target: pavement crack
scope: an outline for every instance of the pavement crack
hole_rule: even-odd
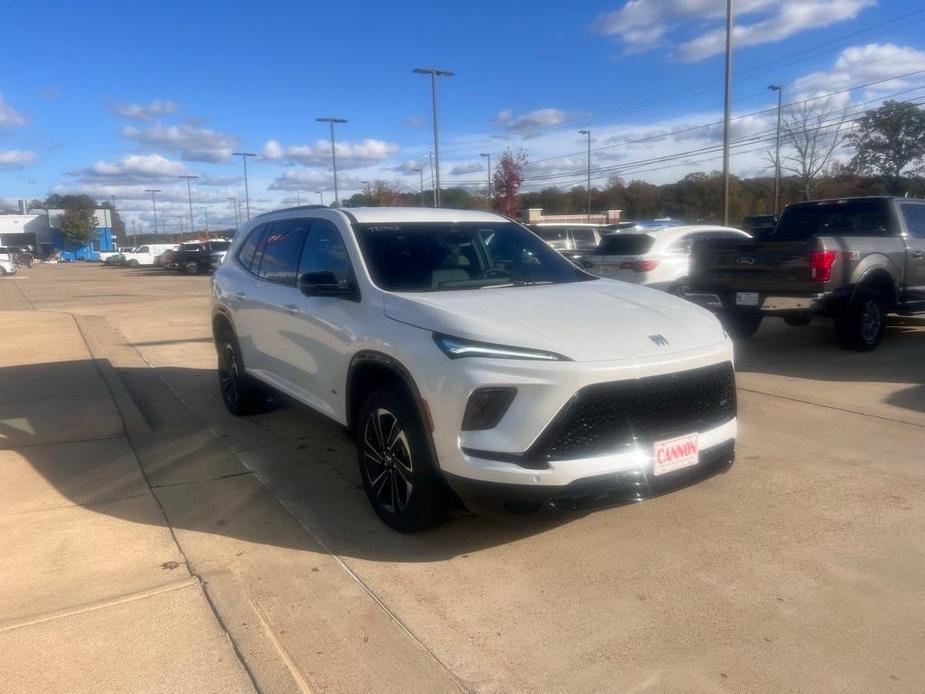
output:
[[[150,485],[151,490],[177,487],[192,484],[197,484],[218,481],[231,478],[253,475],[253,472],[249,470],[227,474],[211,478],[204,479],[190,480],[179,482],[163,484]]]

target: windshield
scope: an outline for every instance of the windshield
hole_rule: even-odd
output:
[[[374,281],[381,289],[400,292],[444,291],[493,287],[573,282],[597,279],[575,266],[521,226],[510,222],[484,223],[418,223],[358,224],[355,229],[365,260]]]

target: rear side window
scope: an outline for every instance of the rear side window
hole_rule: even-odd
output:
[[[800,240],[814,235],[847,236],[891,236],[890,214],[887,201],[882,199],[857,199],[792,205],[785,210],[771,238],[786,240]]]
[[[901,208],[902,212],[909,234],[918,238],[925,238],[925,205],[919,204],[902,203]]]
[[[218,242],[209,242],[209,249],[214,252],[221,251],[227,251],[230,245],[230,243],[226,241],[222,241]]]
[[[637,255],[644,254],[650,251],[655,241],[654,237],[646,234],[628,234],[622,233],[608,236],[603,239],[597,249],[595,254],[604,255]]]
[[[346,247],[336,226],[327,220],[317,219],[313,221],[309,235],[302,251],[298,267],[299,274],[328,271],[332,272],[339,283],[347,281],[352,277],[351,266]]]
[[[299,262],[309,223],[309,220],[288,220],[273,224],[264,235],[263,251],[257,275],[266,280],[295,286]]]
[[[258,245],[263,233],[266,231],[267,227],[265,224],[254,229],[247,238],[239,251],[237,256],[239,261],[244,268],[251,271],[253,262]]]
[[[572,238],[575,243],[583,248],[590,248],[596,246],[596,236],[593,229],[581,228],[571,229],[570,232]]]
[[[553,241],[567,241],[567,229],[561,228],[531,227],[531,230],[544,240],[548,242]]]

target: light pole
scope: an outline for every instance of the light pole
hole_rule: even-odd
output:
[[[775,160],[775,177],[774,200],[774,215],[780,215],[781,190],[781,161],[780,157],[781,135],[782,99],[782,93],[783,89],[782,85],[776,85],[772,84],[767,88],[772,91],[776,91],[778,96],[777,119],[776,149]]]
[[[189,213],[190,219],[190,225],[191,233],[195,232],[194,231],[194,222],[192,202],[191,195],[191,180],[199,178],[195,175],[182,175],[177,177],[181,179],[186,179],[188,190]]]
[[[414,68],[413,73],[418,74],[426,74],[431,76],[432,88],[433,121],[434,141],[435,195],[435,207],[440,207],[440,179],[439,156],[439,137],[437,95],[437,77],[451,77],[455,74],[450,71],[433,68],[419,68]]]
[[[733,0],[727,0],[726,5],[727,16],[726,21],[725,74],[724,105],[723,150],[723,218],[725,227],[729,225],[730,172],[730,154],[732,79],[733,36],[734,22],[734,13]]]
[[[185,232],[183,220],[183,215],[176,215],[174,216],[178,221],[180,232],[179,230],[180,237],[179,239],[182,243]]]
[[[587,136],[587,213],[587,220],[590,224],[591,218],[591,130],[580,130],[579,133]]]
[[[237,152],[232,155],[242,157],[244,175],[245,191],[245,197],[247,216],[247,220],[250,221],[249,195],[248,184],[247,167],[246,162],[248,157],[255,157],[256,153],[244,152]]]
[[[153,222],[155,237],[158,233],[157,222],[156,195],[158,193],[162,191],[158,189],[145,189],[144,193],[145,192],[150,192],[152,197],[153,217]]]
[[[324,192],[320,190],[319,191],[315,191],[320,197],[320,204],[324,205]]]
[[[238,204],[236,196],[232,196],[226,199],[233,202],[234,210],[235,224],[236,230],[240,225],[238,210]]]
[[[423,168],[417,168],[412,171],[418,172],[420,177],[419,205],[423,208],[423,194],[424,190],[423,177]]]
[[[203,206],[200,208],[204,216],[205,224],[205,231],[208,237],[209,232],[209,228],[208,215],[207,207]]]
[[[435,208],[439,205],[437,203],[436,186],[434,182],[434,171],[433,152],[429,150],[428,153],[428,157],[430,165],[431,182],[432,186],[433,201],[433,205]]]
[[[296,186],[297,200],[297,206],[301,206],[300,190],[300,186]]]
[[[490,212],[493,207],[492,174],[491,165],[491,157],[490,153],[480,153],[479,156],[487,159],[487,184],[489,207]]]
[[[330,117],[317,117],[316,122],[329,122],[330,130],[331,150],[334,192],[335,199],[334,203],[335,207],[339,207],[339,197],[337,177],[336,155],[334,125],[337,124],[344,124],[348,122],[347,119]]]

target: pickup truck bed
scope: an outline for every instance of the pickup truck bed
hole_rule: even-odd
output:
[[[734,336],[749,337],[756,332],[764,316],[780,316],[792,325],[804,325],[814,319],[833,319],[840,342],[846,348],[864,351],[874,349],[882,337],[885,315],[890,312],[907,314],[925,311],[925,201],[900,198],[859,198],[801,203],[788,207],[773,234],[761,239],[721,240],[704,245],[695,244],[691,259],[689,299],[716,311]]]

